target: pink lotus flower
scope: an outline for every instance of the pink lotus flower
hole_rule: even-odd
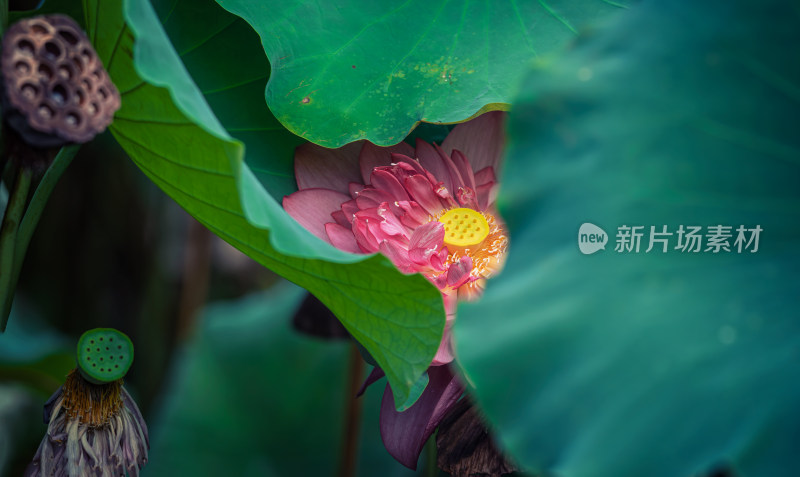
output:
[[[502,267],[508,241],[503,224],[493,207],[498,185],[496,172],[502,153],[504,112],[491,112],[455,127],[439,147],[417,139],[415,148],[403,142],[391,147],[379,147],[367,142],[353,143],[332,151],[310,143],[297,148],[295,156],[295,170],[299,191],[283,198],[283,205],[286,211],[313,234],[342,250],[354,253],[383,253],[404,273],[421,273],[441,290],[447,315],[443,339],[432,365],[442,365],[453,360],[450,332],[458,300],[473,300],[482,293],[484,281]]]
[[[381,407],[381,435],[387,450],[401,463],[414,470],[422,447],[462,394],[465,388],[447,364],[453,360],[450,330],[454,320],[457,300],[473,300],[482,293],[484,280],[501,269],[508,242],[504,227],[494,208],[497,185],[496,171],[502,154],[504,113],[492,112],[455,127],[439,147],[417,139],[415,148],[405,143],[390,147],[379,147],[367,142],[353,143],[332,151],[309,143],[299,147],[295,156],[295,170],[299,191],[284,198],[283,205],[287,212],[318,237],[343,250],[354,253],[383,253],[404,273],[421,273],[441,290],[447,316],[443,339],[428,371],[429,384],[414,405],[402,412],[396,411],[391,387],[386,386]],[[383,371],[375,367],[363,388],[383,377]]]

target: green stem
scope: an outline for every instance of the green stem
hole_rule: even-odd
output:
[[[345,422],[342,439],[344,444],[338,473],[338,477],[352,477],[356,476],[358,457],[358,445],[362,413],[362,399],[356,397],[364,377],[364,361],[357,347],[353,343],[350,347],[349,362],[349,372],[347,377],[348,383],[345,396]]]
[[[425,447],[426,461],[425,477],[438,477],[440,473],[438,468],[436,438],[433,434],[429,439]]]
[[[6,156],[1,156],[0,160],[4,160],[4,166],[2,170],[2,175],[0,179],[3,183],[7,184],[7,188],[10,189],[17,171],[17,165],[10,158]]]
[[[42,213],[54,188],[80,148],[80,145],[73,144],[61,148],[36,189],[22,221],[18,235],[15,256],[15,274],[18,275],[25,257],[29,243],[40,219]]]
[[[0,0],[0,37],[4,34],[7,28],[8,24],[8,0]]]
[[[24,208],[25,200],[21,205],[24,215],[21,219],[17,218],[15,226],[13,241],[7,245],[4,241],[0,247],[3,257],[0,267],[2,275],[0,279],[0,316],[0,333],[5,330],[16,287],[29,244],[44,209],[55,186],[79,149],[80,145],[70,145],[61,148],[36,189],[26,211]],[[26,173],[30,182],[31,171],[22,166],[19,174]],[[10,259],[5,259],[6,253],[10,254]],[[8,205],[11,211],[11,198]],[[25,199],[28,199],[26,190]]]
[[[32,177],[32,172],[22,166],[19,171],[12,190],[10,194],[9,199],[0,229],[0,307],[0,314],[0,333],[5,329],[13,298],[16,281],[14,277],[16,240],[20,223],[25,210]]]

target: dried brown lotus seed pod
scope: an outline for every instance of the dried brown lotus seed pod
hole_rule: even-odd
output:
[[[70,143],[85,143],[109,126],[120,103],[120,97],[86,35],[72,19],[63,15],[49,15],[29,18],[12,25],[5,34],[2,46],[3,104],[4,116],[10,125],[30,144],[37,147],[55,147]]]

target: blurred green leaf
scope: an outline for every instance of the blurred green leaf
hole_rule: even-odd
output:
[[[619,10],[621,4],[600,0],[558,0],[508,3],[435,0],[417,0],[400,3],[353,0],[346,2],[306,2],[295,0],[264,2],[257,0],[217,0],[223,7],[247,20],[259,34],[274,72],[266,91],[267,101],[275,116],[291,131],[323,146],[336,147],[364,138],[382,146],[398,143],[420,122],[461,122],[481,112],[506,108],[519,81],[531,59],[558,51],[584,23],[604,17]]]
[[[175,367],[162,409],[151,425],[152,441],[151,460],[142,475],[174,475],[179,468],[182,475],[235,475],[240,476],[333,475],[341,457],[344,399],[355,399],[344,394],[350,344],[346,342],[325,342],[296,334],[290,328],[290,320],[305,291],[283,282],[270,291],[231,302],[211,305],[205,312],[197,334],[183,351]],[[367,395],[363,407],[364,419],[360,475],[415,475],[390,457],[381,444],[377,421],[383,387],[377,384]]]
[[[512,454],[532,469],[548,469],[566,477],[697,475],[722,462],[731,465],[739,476],[800,476],[797,444],[800,415],[800,325],[798,307],[800,137],[797,133],[800,92],[800,62],[788,46],[800,43],[800,9],[783,2],[653,2],[623,14],[613,26],[587,38],[546,72],[535,71],[526,78],[510,122],[511,143],[500,202],[512,236],[507,269],[490,283],[481,302],[462,306],[456,328],[457,351],[483,405]],[[645,252],[651,225],[676,233],[679,225],[721,226],[733,226],[732,247],[738,226],[762,227],[758,252],[684,253],[677,250]],[[586,221],[604,228],[613,244],[619,226],[645,225],[641,253],[617,253],[612,245],[593,255],[582,255],[577,248],[578,228]]]
[[[211,2],[166,2],[158,7],[168,31],[164,30],[152,6],[145,0],[127,0],[123,7],[117,2],[86,1],[88,31],[123,99],[110,130],[143,172],[206,227],[264,265],[316,294],[383,366],[401,404],[436,352],[444,325],[444,310],[439,292],[421,276],[403,276],[382,256],[367,258],[341,252],[310,234],[289,217],[275,199],[294,189],[291,160],[299,139],[283,129],[264,106],[262,93],[269,71],[255,34],[246,23]],[[244,161],[246,148],[252,169]]]
[[[48,328],[35,316],[21,306],[15,306],[12,311],[8,327],[4,333],[0,334],[0,382],[14,382],[19,383],[38,393],[40,397],[47,398],[62,384],[67,373],[75,367],[75,343],[53,330]]]
[[[12,385],[0,380],[0,443],[0,475],[12,475],[14,471],[11,470],[13,462],[19,458],[16,454],[26,451],[29,444],[35,442],[38,436],[34,436],[39,430],[37,424],[41,425],[41,405],[44,401],[37,402],[36,398],[27,390],[17,385]]]
[[[27,308],[24,300],[17,300],[12,310],[7,330],[0,335],[0,475],[19,475],[32,457],[46,428],[42,421],[42,407],[51,394],[62,385],[66,376],[75,366],[75,342],[47,326],[32,310]]]

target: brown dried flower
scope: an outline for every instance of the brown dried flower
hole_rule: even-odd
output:
[[[85,143],[109,126],[120,103],[120,97],[86,35],[72,19],[62,14],[28,18],[12,25],[4,35],[2,48],[3,106],[5,119],[30,145],[42,148],[56,147],[69,143]]]
[[[138,408],[119,380],[106,384],[93,384],[83,378],[77,369],[70,373],[65,383],[45,404],[45,422],[49,427],[32,462],[25,472],[25,477],[76,476],[87,477],[117,475],[138,476],[140,468],[147,462],[149,443],[147,427]]]

